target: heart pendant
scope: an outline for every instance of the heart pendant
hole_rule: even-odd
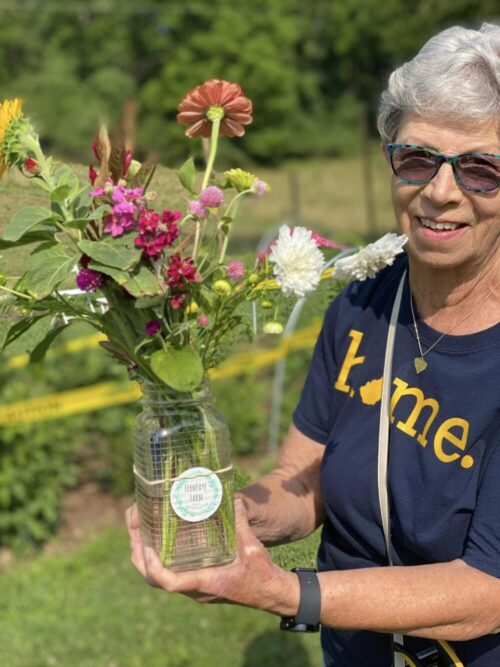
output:
[[[415,357],[414,362],[416,373],[418,374],[424,371],[427,367],[427,362],[421,357]]]

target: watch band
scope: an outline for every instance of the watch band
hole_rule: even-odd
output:
[[[295,617],[282,617],[280,625],[281,629],[286,630],[300,632],[315,632],[319,631],[319,623],[321,608],[321,596],[319,583],[317,575],[317,570],[310,568],[295,568],[291,571],[296,573],[299,579],[300,589],[300,599],[298,611]]]

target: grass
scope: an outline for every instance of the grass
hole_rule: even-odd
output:
[[[109,529],[94,539],[74,555],[44,556],[20,566],[1,578],[0,629],[0,664],[4,667],[190,667],[315,667],[322,663],[318,635],[299,636],[278,631],[278,618],[262,612],[228,605],[200,605],[186,598],[149,587],[131,565],[125,530]],[[299,551],[295,557],[305,564]]]

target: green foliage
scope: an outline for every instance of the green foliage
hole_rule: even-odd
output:
[[[474,26],[498,16],[497,0],[442,0],[438,5],[424,1],[392,0],[376,4],[371,0],[351,0],[342,3],[323,0],[307,3],[264,0],[236,4],[228,0],[215,0],[210,3],[165,3],[158,0],[128,4],[90,0],[84,12],[70,6],[59,12],[54,1],[45,13],[36,2],[23,4],[24,11],[1,10],[0,35],[0,83],[4,95],[24,97],[28,114],[32,116],[49,148],[86,161],[90,159],[90,142],[101,119],[113,122],[119,118],[124,104],[133,97],[138,103],[140,126],[138,149],[142,156],[154,146],[170,162],[184,155],[183,129],[179,126],[166,133],[167,121],[173,121],[179,101],[186,91],[210,77],[238,81],[254,103],[254,125],[242,140],[223,147],[228,164],[241,159],[242,152],[254,160],[276,162],[285,158],[353,152],[360,141],[360,126],[365,109],[373,117],[379,93],[393,67],[412,56],[421,45],[437,31],[454,24]],[[202,153],[197,141],[193,148],[199,158]]]
[[[38,424],[26,424],[3,428],[0,434],[1,445],[0,454],[0,545],[16,545],[41,544],[57,529],[60,506],[65,489],[74,482],[76,474],[75,460],[71,457],[82,437],[78,423],[66,421],[52,422],[49,433]],[[6,374],[2,372],[2,399],[8,403],[26,399],[33,388],[40,390],[40,384],[32,376],[30,385],[20,381],[7,381]]]

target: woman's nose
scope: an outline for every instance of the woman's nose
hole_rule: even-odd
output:
[[[452,165],[448,163],[443,163],[440,167],[437,173],[431,181],[424,186],[422,194],[434,203],[441,206],[452,203],[458,203],[461,199],[463,195],[462,190],[456,180]]]

